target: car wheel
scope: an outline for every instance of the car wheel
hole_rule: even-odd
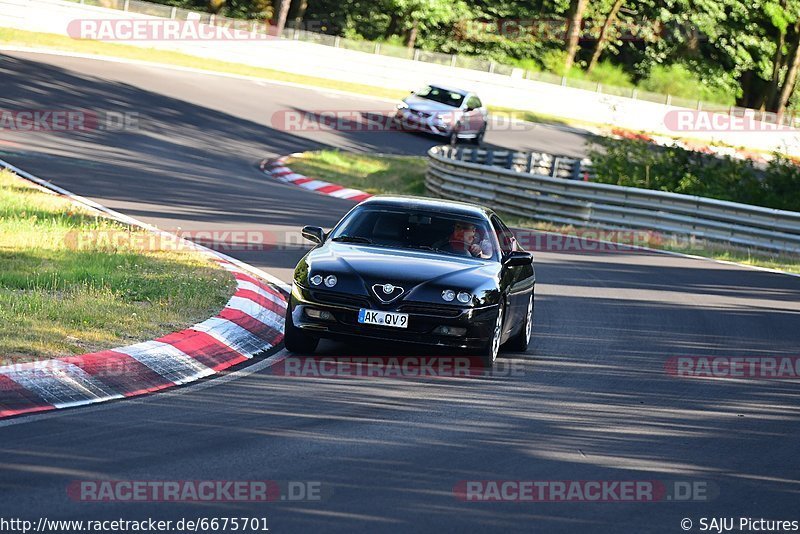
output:
[[[483,141],[485,135],[486,129],[486,125],[483,126],[483,127],[472,141],[475,145],[481,145]]]
[[[319,342],[319,338],[305,333],[300,329],[294,326],[291,311],[292,307],[291,300],[288,302],[285,320],[284,340],[285,348],[289,351],[295,353],[313,353],[316,349]]]
[[[458,143],[458,133],[460,129],[460,125],[456,124],[450,132],[449,143],[452,146],[456,146]]]
[[[519,333],[508,340],[504,347],[505,349],[517,352],[525,352],[527,349],[530,342],[532,332],[533,320],[533,291],[529,298],[527,310],[522,327]]]
[[[504,310],[504,306],[501,304],[498,309],[498,313],[496,319],[495,324],[490,337],[480,356],[482,365],[486,368],[491,368],[498,357],[503,328]]]

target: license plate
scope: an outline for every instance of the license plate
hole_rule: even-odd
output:
[[[364,324],[369,324],[394,327],[399,328],[407,328],[408,322],[408,314],[391,312],[387,312],[376,310],[360,309],[358,317],[358,322]]]

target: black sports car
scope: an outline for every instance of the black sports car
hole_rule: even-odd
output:
[[[305,226],[302,235],[317,244],[299,263],[295,269],[285,324],[285,344],[288,351],[306,353],[315,351],[320,337],[349,340],[362,338],[417,343],[451,348],[479,355],[484,365],[491,366],[497,357],[501,344],[517,352],[527,349],[531,334],[535,277],[532,254],[521,249],[511,232],[491,210],[471,204],[420,198],[377,196],[358,204],[327,234],[319,227]]]

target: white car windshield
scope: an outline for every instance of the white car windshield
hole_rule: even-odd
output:
[[[460,107],[464,99],[464,95],[456,92],[446,90],[433,86],[428,86],[415,93],[415,96],[433,101],[457,108]]]

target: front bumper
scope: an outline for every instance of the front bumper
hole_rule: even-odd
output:
[[[317,337],[350,341],[365,339],[390,342],[400,342],[456,349],[481,349],[487,345],[494,327],[498,306],[494,305],[476,308],[409,302],[401,302],[390,305],[377,305],[366,297],[357,297],[313,290],[294,285],[289,305],[294,326]],[[358,313],[361,308],[407,313],[409,317],[407,329],[358,323]],[[433,331],[440,326],[465,328],[466,332],[459,336],[438,334]],[[332,321],[309,317],[306,313],[307,308],[330,312],[333,316]]]
[[[449,124],[436,123],[430,116],[426,117],[421,116],[410,110],[404,108],[397,111],[394,117],[394,123],[401,131],[407,131],[422,132],[445,137],[449,136],[451,132],[451,128]]]

